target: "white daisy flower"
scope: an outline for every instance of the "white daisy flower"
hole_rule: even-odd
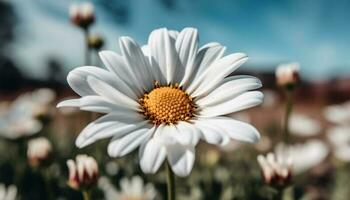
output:
[[[241,75],[227,77],[249,58],[243,53],[235,53],[224,56],[225,47],[217,43],[210,43],[198,48],[198,31],[193,28],[186,28],[179,33],[162,28],[156,30],[151,33],[147,44],[141,48],[134,40],[128,37],[121,37],[119,41],[121,54],[110,51],[100,52],[100,56],[108,70],[90,66],[80,67],[70,72],[67,78],[71,87],[82,98],[69,100],[60,103],[57,107],[71,106],[93,112],[106,113],[106,115],[89,124],[82,132],[76,140],[76,145],[81,148],[101,139],[113,137],[108,147],[109,156],[116,157],[123,156],[140,146],[139,152],[141,169],[146,173],[155,173],[166,158],[171,166],[172,170],[179,176],[187,176],[191,171],[195,159],[194,148],[200,139],[212,144],[225,145],[232,139],[248,142],[257,142],[260,136],[257,130],[248,124],[225,116],[257,105],[262,102],[263,94],[258,91],[251,91],[261,87],[261,82],[256,77]]]
[[[30,136],[37,133],[41,130],[42,126],[42,125],[39,120],[33,117],[31,111],[30,113],[30,109],[26,109],[26,107],[12,105],[8,106],[1,106],[0,113],[0,136],[4,137],[8,139],[17,139],[23,137]]]
[[[121,179],[120,184],[120,191],[118,191],[108,179],[107,177],[102,177],[100,178],[98,183],[99,187],[103,190],[105,197],[106,200],[113,200],[117,199],[124,200],[155,200],[157,197],[157,192],[155,188],[152,184],[149,183],[145,185],[141,177],[137,176],[133,176],[130,180],[126,178]]]
[[[17,187],[13,185],[11,185],[7,187],[3,184],[0,184],[0,200],[15,200],[17,196]]]
[[[334,156],[338,159],[342,161],[349,162],[350,160],[350,126],[339,126],[337,127],[331,128],[328,132],[327,136],[333,148]]]
[[[294,144],[290,146],[286,146],[282,144],[277,145],[275,150],[276,154],[280,157],[287,157],[291,159],[292,163],[292,174],[300,174],[309,170],[317,166],[324,161],[327,156],[329,152],[329,148],[320,140],[312,139],[303,144]]]
[[[333,123],[341,125],[350,124],[350,102],[346,102],[342,104],[340,104],[327,106],[324,110],[324,115],[327,120]]]
[[[310,117],[303,114],[297,113],[293,113],[290,119],[289,126],[291,133],[295,135],[305,137],[314,136],[320,133],[322,129],[321,123],[318,121]]]

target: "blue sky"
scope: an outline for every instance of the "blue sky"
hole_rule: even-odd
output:
[[[243,67],[253,70],[274,70],[276,65],[283,62],[298,61],[302,67],[302,76],[314,80],[325,79],[337,76],[345,76],[350,75],[350,26],[348,20],[350,16],[350,1],[346,0],[329,1],[325,0],[282,0],[278,1],[246,0],[177,0],[174,9],[169,9],[157,0],[133,0],[123,1],[129,13],[128,23],[119,23],[113,14],[109,13],[97,1],[93,1],[96,5],[97,23],[93,28],[93,32],[100,33],[105,37],[107,44],[104,49],[118,50],[117,43],[117,37],[124,35],[130,35],[142,43],[146,42],[150,31],[159,27],[167,27],[171,29],[180,29],[187,26],[199,28],[201,44],[213,41],[217,41],[228,47],[228,52],[245,52],[250,56],[250,60]],[[13,0],[12,2],[19,16],[20,24],[17,29],[19,40],[13,46],[13,55],[18,63],[24,66],[23,71],[28,74],[35,77],[45,77],[45,64],[47,57],[53,55],[62,61],[67,71],[81,65],[83,53],[82,49],[83,41],[80,30],[70,24],[68,18],[68,8],[72,0]]]

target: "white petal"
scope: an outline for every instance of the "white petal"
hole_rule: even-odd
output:
[[[199,116],[204,117],[213,117],[218,116],[225,115],[239,111],[249,108],[253,107],[262,103],[263,99],[263,95],[261,92],[257,91],[250,91],[242,94],[238,96],[237,97],[222,103],[215,105],[207,107],[201,108],[203,110],[199,111]]]
[[[102,113],[119,112],[126,112],[126,111],[134,113],[136,112],[131,110],[127,108],[122,105],[118,105],[112,102],[108,99],[106,97],[98,96],[84,96],[84,97],[77,99],[71,99],[60,102],[57,106],[58,108],[63,107],[78,107],[82,110],[87,111]]]
[[[206,120],[197,120],[194,122],[196,127],[201,131],[201,137],[202,139],[210,144],[212,144],[224,146],[228,144],[230,140],[230,138],[228,134],[220,127],[214,124],[215,125],[211,124],[209,125]]]
[[[174,144],[176,145],[171,145],[167,146],[167,157],[170,165],[174,173],[179,176],[182,177],[188,176],[192,170],[195,158],[195,154],[194,147],[190,146],[185,146],[178,144]]]
[[[196,100],[196,104],[201,107],[210,106],[227,101],[228,101],[247,91],[256,89],[261,87],[262,85],[260,80],[254,77],[250,76],[242,75],[237,75],[239,76],[234,76],[225,78],[219,87],[214,90],[209,94],[203,98],[199,98]]]
[[[215,117],[217,118],[213,118],[204,120],[204,122],[210,126],[217,126],[221,128],[223,130],[233,139],[240,141],[254,143],[258,142],[260,138],[260,134],[259,133],[254,127],[249,124],[242,122],[226,117]]]
[[[150,47],[151,54],[154,59],[155,63],[152,64],[158,64],[158,66],[161,72],[166,79],[166,84],[168,84],[173,83],[176,70],[179,60],[178,55],[176,51],[174,42],[169,35],[168,30],[164,28],[160,29],[158,29],[153,31],[150,35],[148,43],[149,49]]]
[[[124,81],[126,85],[132,89],[137,95],[137,96],[141,96],[143,93],[143,89],[137,78],[129,65],[126,64],[122,56],[112,51],[103,51],[98,54],[106,67],[122,80]]]
[[[178,142],[179,143],[183,145],[190,145],[195,146],[198,142],[200,138],[201,134],[200,130],[197,129],[194,125],[187,122],[182,122],[180,121],[179,123],[175,125],[177,130],[175,134],[173,134],[174,140],[175,138]]]
[[[124,105],[124,106],[133,110],[139,111],[140,110],[139,105],[136,101],[127,96],[114,88],[101,80],[98,79],[91,76],[88,76],[87,80],[89,85],[96,93],[109,99],[117,104]]]
[[[153,86],[154,77],[153,77],[152,73],[149,72],[150,68],[149,63],[146,59],[140,47],[132,38],[128,37],[121,37],[119,40],[120,48],[126,65],[130,67],[132,72],[134,73],[137,78],[137,81],[140,82],[141,86],[144,90],[145,91],[149,91]]]
[[[196,97],[201,95],[205,95],[218,85],[223,79],[229,75],[241,65],[246,62],[248,58],[245,54],[241,53],[235,53],[224,57],[216,61],[211,65],[203,72],[201,76],[194,80],[194,82],[188,90],[188,92],[192,91],[191,95],[192,97]]]
[[[175,30],[168,30],[169,35],[175,42],[179,34],[179,32]]]
[[[142,145],[141,146],[139,151],[140,163],[141,168],[144,173],[153,173],[157,172],[157,171],[163,162],[166,156],[166,150],[165,148],[160,141],[155,138],[153,138],[147,142]],[[158,127],[156,131],[158,131],[159,127]]]
[[[176,73],[176,76],[175,80],[181,80],[180,85],[181,86],[187,83],[187,82],[191,76],[193,71],[195,67],[194,64],[198,49],[198,33],[197,29],[191,28],[184,28],[180,33],[177,38],[175,45],[176,45],[176,49],[178,53],[180,61],[180,65],[179,63]]]
[[[194,80],[201,76],[204,71],[214,62],[222,57],[224,53],[226,48],[218,43],[208,43],[199,49],[198,53],[197,53],[194,65],[194,70],[190,78],[189,83],[193,84]],[[192,92],[195,88],[193,85],[188,92]],[[186,85],[185,86],[187,89]]]
[[[142,143],[146,142],[152,135],[155,129],[155,127],[150,127],[146,126],[139,129],[138,129],[120,138],[120,137],[113,138],[109,145],[108,146],[108,154],[112,157],[120,157],[125,155],[129,153],[135,149]]]
[[[87,77],[90,76],[103,80],[110,85],[119,91],[128,96],[132,98],[136,99],[137,97],[134,91],[127,86],[126,85],[123,81],[114,74],[106,70],[100,68],[88,66],[84,66],[86,67],[80,67],[76,68],[69,73],[67,77],[67,80],[69,84],[74,91],[81,96],[93,95],[97,95],[96,94],[90,87],[87,82]]]
[[[130,132],[146,125],[148,122],[143,120],[142,118],[135,118],[132,116],[121,116],[117,114],[109,114],[102,117],[91,123],[83,129],[76,140],[76,146],[82,148],[88,145],[93,143],[98,140],[111,137],[121,137]]]

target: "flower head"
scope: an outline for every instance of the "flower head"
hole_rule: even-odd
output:
[[[77,4],[72,4],[69,9],[69,13],[70,17],[72,23],[80,27],[85,29],[87,28],[95,21],[94,8],[93,4],[88,2],[83,2],[85,3]]]
[[[271,185],[275,186],[282,187],[286,186],[290,181],[292,176],[292,162],[290,158],[288,157],[283,157],[279,155],[277,155],[273,153],[268,153],[266,156],[260,155],[257,158],[259,164],[262,170],[262,174],[264,182]]]
[[[350,100],[349,102],[341,103],[343,104],[333,105],[327,106],[324,110],[324,115],[327,120],[335,124],[340,125],[349,125],[350,123]]]
[[[79,67],[70,72],[67,79],[72,89],[82,98],[69,100],[60,103],[57,107],[70,106],[93,112],[105,113],[106,115],[89,124],[82,132],[76,140],[76,145],[82,148],[100,139],[113,137],[108,149],[109,156],[118,157],[128,154],[139,146],[139,152],[141,169],[147,173],[155,173],[167,157],[173,171],[179,176],[187,176],[191,171],[195,159],[194,150],[200,139],[212,144],[225,145],[232,139],[248,142],[258,142],[260,135],[257,130],[249,124],[231,118],[227,115],[258,105],[262,102],[263,94],[254,90],[261,87],[261,81],[254,77],[242,75],[230,76],[234,71],[248,59],[244,53],[235,53],[224,56],[225,47],[217,43],[210,43],[199,48],[198,41],[198,31],[193,28],[186,28],[180,32],[172,31],[162,28],[152,32],[149,38],[148,44],[141,47],[132,39],[128,37],[121,37],[119,41],[121,54],[109,51],[101,51],[100,56],[108,70],[95,67]]]
[[[314,136],[320,133],[322,129],[321,123],[315,119],[312,118],[303,114],[296,113],[291,115],[289,126],[290,129],[292,134],[304,137]]]
[[[342,161],[346,162],[350,162],[350,126],[341,125],[343,126],[338,126],[330,129],[328,132],[327,136],[333,148],[333,152],[336,158]]]
[[[143,180],[139,176],[135,176],[130,179],[125,178],[121,179],[120,184],[120,190],[118,191],[111,183],[108,179],[107,177],[101,177],[98,183],[100,188],[104,191],[105,197],[106,200],[112,200],[116,199],[123,200],[152,200],[156,199],[157,195],[157,192],[152,184],[149,183],[145,185]]]
[[[96,50],[100,50],[104,44],[104,41],[102,37],[98,35],[89,35],[88,40],[88,44],[90,48]]]
[[[292,88],[298,83],[299,79],[299,71],[300,65],[297,63],[288,63],[286,64],[282,64],[278,66],[276,70],[276,74],[277,84],[282,87]]]
[[[28,157],[29,164],[34,167],[43,166],[44,166],[50,163],[52,151],[52,145],[50,141],[44,137],[40,137],[40,138],[31,139],[28,143],[27,157]]]
[[[276,154],[282,157],[289,157],[292,161],[293,165],[292,166],[292,174],[298,175],[314,168],[321,164],[325,159],[329,153],[329,148],[322,141],[315,139],[311,139],[304,143],[290,145],[286,146],[285,144],[278,144],[275,150]]]
[[[3,184],[0,184],[0,199],[3,200],[13,200],[17,199],[17,187],[13,185],[11,185],[6,188],[7,187]]]
[[[85,155],[78,155],[77,157],[76,155],[76,160],[69,160],[68,159],[67,164],[69,171],[69,177],[68,184],[71,188],[76,189],[80,189],[89,188],[93,186],[97,183],[98,175],[98,166],[96,160],[92,157]]]

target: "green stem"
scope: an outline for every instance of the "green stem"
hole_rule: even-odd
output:
[[[276,200],[282,200],[283,198],[284,189],[277,189],[277,192],[273,199]]]
[[[166,162],[167,179],[167,194],[168,200],[175,200],[175,177],[173,171],[172,171],[170,166],[168,162]]]
[[[90,54],[89,39],[89,30],[90,29],[86,28],[82,31],[84,31],[84,35],[85,51],[85,63],[83,63],[87,66],[90,65],[91,61]]]
[[[90,200],[91,198],[91,191],[89,190],[84,190],[82,191],[83,197],[83,199],[86,200]]]
[[[286,100],[285,115],[284,119],[283,136],[283,140],[285,144],[287,144],[291,141],[289,141],[290,137],[289,125],[290,117],[293,107],[293,91],[289,89],[286,89]]]
[[[47,198],[50,199],[48,200],[53,199],[53,194],[51,188],[51,176],[50,169],[48,168],[41,170],[43,179],[44,179],[47,194]]]

